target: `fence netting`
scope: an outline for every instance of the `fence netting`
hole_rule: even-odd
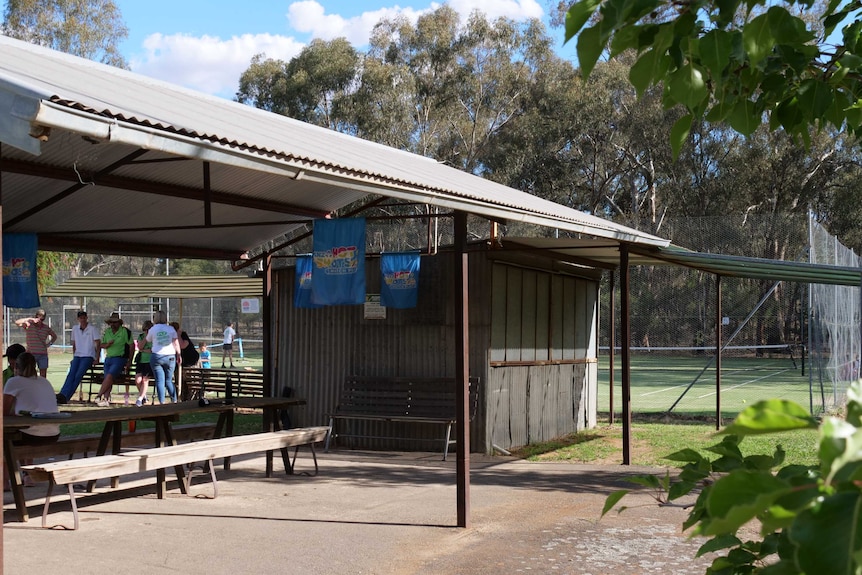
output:
[[[848,382],[859,376],[860,286],[849,287],[726,277],[721,278],[721,343],[716,342],[716,279],[713,274],[675,266],[635,266],[630,269],[631,364],[632,408],[634,413],[664,413],[685,416],[732,417],[747,405],[762,399],[779,398],[793,400],[817,415],[843,406]],[[658,235],[671,239],[674,244],[701,252],[858,267],[858,258],[815,221],[804,216],[781,214],[771,217],[723,218],[694,218],[664,221]],[[611,410],[609,378],[609,301],[610,273],[603,279],[600,315],[600,356],[599,411]],[[619,413],[621,406],[621,371],[618,353],[622,342],[616,340],[613,410]],[[717,378],[717,344],[721,347],[721,378]]]

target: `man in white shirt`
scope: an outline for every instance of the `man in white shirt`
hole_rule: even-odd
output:
[[[225,359],[227,356],[230,360],[230,367],[234,368],[232,350],[233,352],[233,342],[236,336],[236,332],[232,326],[232,322],[228,322],[227,326],[224,331],[223,345],[222,348],[223,352],[222,363],[222,368],[225,368]]]
[[[66,404],[73,396],[86,372],[95,362],[100,345],[100,334],[95,326],[88,324],[87,311],[77,311],[77,317],[79,325],[72,329],[72,342],[73,356],[68,374],[60,392],[56,397],[58,404]]]

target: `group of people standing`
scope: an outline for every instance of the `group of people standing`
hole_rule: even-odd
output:
[[[90,323],[87,312],[83,310],[77,312],[77,325],[71,330],[72,358],[66,379],[55,399],[57,404],[66,404],[73,397],[85,374],[104,352],[104,378],[95,402],[100,406],[109,406],[111,402],[111,391],[114,385],[125,376],[131,376],[133,360],[135,364],[134,375],[138,394],[134,404],[139,407],[146,404],[150,380],[155,380],[157,402],[163,404],[168,397],[173,403],[178,400],[174,377],[177,366],[189,367],[196,365],[205,368],[210,368],[211,354],[204,343],[196,349],[186,332],[175,322],[167,323],[167,314],[163,311],[154,312],[153,321],[145,321],[136,337],[127,327],[117,312],[105,320],[107,326],[101,333],[96,326]],[[15,323],[25,330],[27,345],[26,351],[34,357],[42,378],[46,376],[48,365],[47,349],[58,339],[56,334],[45,322],[45,310],[38,310],[34,317],[18,319]],[[233,368],[232,345],[237,333],[229,321],[224,332],[222,368],[227,358]]]
[[[53,386],[46,377],[48,366],[48,349],[57,339],[57,334],[45,323],[46,313],[41,308],[32,317],[19,319],[15,323],[25,331],[26,348],[17,342],[6,349],[8,366],[3,372],[3,414],[9,415],[31,412],[58,413],[58,404],[66,404],[73,397],[85,374],[104,352],[104,379],[96,400],[98,406],[109,406],[112,386],[125,376],[131,376],[131,364],[135,361],[135,383],[139,393],[134,405],[140,407],[146,404],[150,379],[154,379],[158,402],[163,405],[168,397],[173,403],[178,401],[174,373],[178,365],[210,368],[211,354],[204,343],[197,350],[186,332],[176,322],[168,323],[166,312],[156,311],[152,321],[146,320],[135,337],[116,312],[104,321],[108,325],[102,332],[89,321],[87,311],[77,311],[77,325],[72,330],[72,358],[67,376],[60,392],[55,394]],[[41,423],[21,430],[21,436],[15,443],[32,445],[57,441],[60,432],[58,423]],[[230,322],[224,332],[222,367],[227,358],[233,368],[232,344],[237,335]]]

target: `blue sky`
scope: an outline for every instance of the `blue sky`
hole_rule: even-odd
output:
[[[386,0],[239,0],[115,0],[129,29],[129,37],[121,47],[133,71],[215,95],[233,98],[239,76],[247,68],[252,56],[262,52],[271,58],[290,60],[313,38],[329,39],[344,36],[357,48],[364,48],[373,25],[383,18],[402,14],[414,21],[419,16],[438,7],[443,3],[424,0],[407,0],[406,5],[390,3]],[[464,17],[477,8],[492,18],[504,16],[518,20],[534,17],[547,19],[547,0],[449,0],[449,4]],[[562,31],[556,30],[551,33],[562,42]]]

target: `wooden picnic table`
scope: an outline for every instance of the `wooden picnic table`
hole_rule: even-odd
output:
[[[19,521],[26,522],[29,518],[23,488],[19,462],[13,442],[19,430],[42,423],[74,424],[83,423],[105,423],[96,455],[106,455],[110,443],[112,455],[120,453],[122,440],[122,423],[131,421],[144,420],[155,422],[155,447],[177,444],[171,426],[183,415],[195,413],[219,413],[214,436],[215,438],[233,435],[234,412],[238,409],[261,409],[264,413],[264,420],[269,431],[280,429],[279,419],[276,415],[278,410],[305,404],[305,400],[296,398],[236,398],[227,401],[219,400],[202,405],[197,401],[189,401],[172,404],[90,409],[62,412],[69,414],[58,418],[37,418],[26,416],[3,416],[3,439],[4,461],[7,469],[18,515]],[[165,470],[157,470],[157,492],[160,499],[164,497],[166,490]],[[181,466],[175,466],[181,490],[185,493],[184,471]],[[272,452],[267,452],[267,478],[272,474]],[[92,480],[87,486],[87,491],[92,491],[96,484]],[[111,484],[115,489],[120,484],[116,476]],[[229,458],[224,458],[225,469],[229,469]]]

